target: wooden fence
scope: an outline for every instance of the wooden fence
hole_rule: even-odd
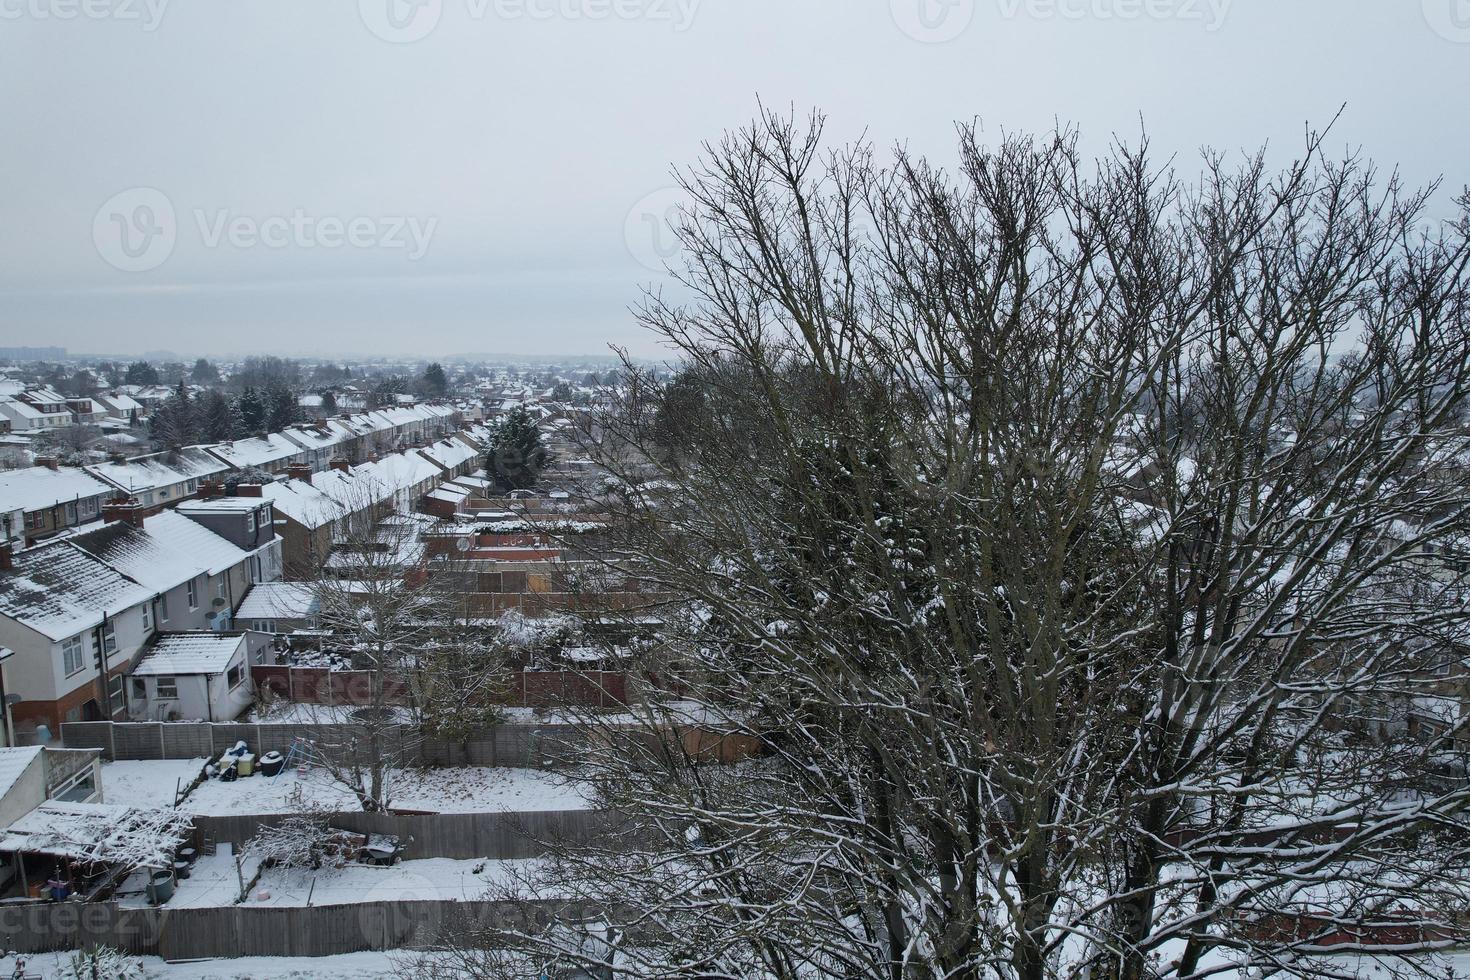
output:
[[[566,704],[593,707],[616,707],[628,704],[628,679],[623,671],[521,671],[506,674],[503,704],[524,707],[552,707]],[[256,686],[288,701],[323,705],[364,706],[374,704],[372,672],[277,665],[252,666],[252,677]],[[410,684],[405,678],[393,676],[383,680],[383,697],[388,703],[402,704],[411,701]]]
[[[627,827],[626,818],[605,811],[571,810],[496,813],[432,814],[369,813],[357,811],[335,813],[324,816],[331,826],[359,833],[395,835],[402,839],[413,838],[403,856],[410,860],[430,858],[474,859],[483,858],[499,860],[531,858],[545,854],[547,842],[580,844],[603,840]],[[215,841],[243,845],[263,827],[274,826],[293,814],[256,815],[198,815],[193,818],[197,833]]]
[[[319,746],[346,747],[362,740],[360,725],[181,722],[100,722],[62,723],[60,736],[66,748],[96,748],[109,760],[154,760],[216,757],[243,739],[258,755],[273,750],[285,753],[298,736]],[[502,725],[457,741],[423,736],[410,726],[388,726],[383,732],[393,754],[409,764],[437,766],[494,766],[544,768],[576,757],[584,736],[570,725]]]
[[[551,914],[579,918],[579,910],[565,902],[439,901],[375,901],[356,904],[267,908],[245,905],[210,908],[122,908],[116,903],[44,903],[0,906],[0,944],[10,951],[27,954],[109,946],[136,955],[158,955],[167,960],[253,956],[325,956],[369,950],[410,949],[433,940],[436,936],[478,928],[523,926],[531,918],[542,920]]]

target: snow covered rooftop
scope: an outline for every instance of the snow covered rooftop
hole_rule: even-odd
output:
[[[136,676],[215,674],[224,672],[236,654],[243,651],[246,641],[242,634],[198,633],[166,633],[160,635],[150,650],[131,672]]]
[[[0,799],[7,795],[25,771],[44,750],[41,746],[0,748]]]
[[[12,571],[0,573],[0,614],[20,622],[54,640],[63,640],[100,623],[104,616],[112,616],[152,598],[154,592],[77,547],[69,539],[15,553]]]
[[[256,584],[246,596],[235,615],[237,621],[269,619],[304,619],[317,614],[319,607],[318,600],[312,587],[304,583],[281,582]]]
[[[301,454],[303,448],[279,433],[271,433],[263,436],[243,439],[210,447],[211,452],[235,468],[240,469],[265,466],[282,461]]]
[[[0,473],[0,511],[22,510],[35,511],[85,498],[89,498],[115,493],[113,487],[80,468],[64,467],[54,470],[44,466],[35,466],[29,468]]]

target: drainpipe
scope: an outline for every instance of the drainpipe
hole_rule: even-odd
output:
[[[108,616],[104,612],[101,624],[93,630],[97,653],[99,669],[100,702],[103,708],[105,719],[109,721],[113,721],[113,714],[108,679],[108,668],[107,657],[108,653],[105,647],[105,633],[108,622]]]

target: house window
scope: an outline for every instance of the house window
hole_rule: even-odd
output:
[[[230,667],[227,673],[228,688],[232,689],[236,688],[243,682],[245,674],[244,664],[237,664]]]
[[[257,555],[250,555],[248,566],[250,580],[253,584],[261,581],[262,575],[261,558]]]
[[[273,634],[277,632],[277,623],[273,620],[255,620],[252,625],[253,631]]]
[[[124,675],[120,673],[111,677],[108,683],[108,691],[109,705],[114,712],[124,707]]]
[[[172,676],[157,676],[155,683],[155,693],[158,700],[174,700],[178,699],[177,678]]]
[[[50,794],[51,799],[68,802],[86,802],[92,799],[96,793],[96,787],[92,768],[88,766]]]
[[[104,651],[109,654],[115,652],[117,648],[114,623],[110,620],[102,626],[102,643]]]
[[[186,588],[187,602],[191,610],[198,608],[196,582],[192,578],[187,584]]]
[[[74,524],[77,520],[77,508],[75,502],[66,504],[65,509],[65,513],[66,519],[69,524]]]
[[[80,635],[66,640],[62,644],[64,675],[69,676],[81,671],[85,664],[82,639]]]
[[[163,621],[169,621],[168,599],[167,593],[162,593],[159,598],[159,618]]]
[[[146,633],[151,631],[153,627],[152,606],[152,601],[142,603],[142,618],[143,628]]]
[[[216,588],[216,596],[222,599],[226,597],[227,589],[227,574],[222,573],[217,579]]]
[[[246,534],[251,536],[255,531],[255,514],[252,512],[246,514]]]
[[[25,516],[25,523],[27,528],[32,530],[42,528],[45,522],[43,511],[28,512]]]

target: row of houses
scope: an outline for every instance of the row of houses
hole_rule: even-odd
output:
[[[28,386],[13,382],[0,382],[0,432],[32,434],[78,425],[95,425],[111,420],[127,425],[136,424],[146,412],[145,404],[124,393],[78,397],[66,396],[46,386]]]
[[[458,415],[453,408],[435,405],[422,405],[347,416],[289,428],[279,433],[127,459],[119,457],[78,467],[61,466],[55,458],[41,458],[36,466],[0,474],[0,539],[22,546],[45,540],[63,531],[97,520],[104,501],[123,494],[148,507],[167,507],[197,494],[201,482],[226,479],[232,473],[257,472],[273,475],[304,466],[315,472],[326,471],[334,460],[352,465],[407,447],[428,446],[458,430]]]
[[[178,507],[154,512],[132,501],[105,504],[100,525],[22,551],[0,544],[0,684],[4,691],[7,734],[32,734],[42,726],[53,733],[63,721],[182,716],[207,717],[247,680],[249,645],[235,629],[234,615],[255,584],[280,578],[282,562],[271,504],[263,499],[228,498],[180,503]],[[183,671],[173,669],[174,646],[207,646],[223,656],[202,683],[225,688],[197,708],[180,705]]]

